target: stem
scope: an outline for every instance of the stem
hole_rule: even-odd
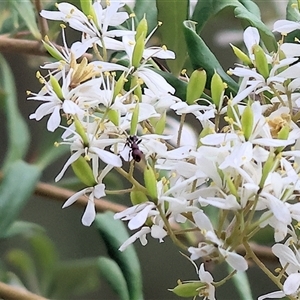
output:
[[[114,169],[131,183],[139,190],[144,193],[148,195],[148,193],[147,189],[131,176],[131,175],[121,168],[116,168]]]
[[[279,281],[277,277],[262,263],[253,251],[248,243],[248,242],[245,241],[243,244],[245,248],[246,252],[246,255],[253,260],[256,264],[277,286],[281,291],[283,287],[282,285]],[[293,299],[292,297],[291,299]]]
[[[42,9],[41,0],[35,0],[35,6],[37,13],[38,17],[38,21],[40,29],[40,32],[43,38],[44,38],[49,30],[47,20],[44,18],[40,16],[40,12]]]
[[[177,238],[171,227],[170,223],[169,223],[167,218],[166,217],[164,212],[161,207],[161,205],[157,205],[157,208],[163,221],[169,235],[174,244],[185,251],[187,251],[188,247],[186,246],[179,240]]]
[[[180,143],[183,127],[186,115],[184,112],[181,116],[179,130],[178,129],[177,143],[177,147],[181,146],[180,145]]]
[[[234,270],[224,278],[218,282],[215,282],[214,285],[216,287],[220,286],[224,284],[236,274],[237,270]]]

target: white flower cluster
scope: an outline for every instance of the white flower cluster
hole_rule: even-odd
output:
[[[116,219],[128,221],[129,230],[138,230],[120,247],[121,252],[138,238],[143,245],[147,244],[147,233],[161,242],[168,234],[177,245],[189,252],[191,259],[208,258],[214,261],[226,261],[234,270],[245,271],[248,267],[246,259],[235,251],[241,245],[245,245],[262,227],[271,226],[274,230],[274,238],[277,243],[292,238],[297,244],[297,238],[292,221],[300,222],[300,209],[297,197],[299,190],[300,129],[296,123],[300,105],[299,82],[300,78],[299,45],[280,42],[277,53],[268,54],[259,46],[260,38],[257,28],[249,27],[245,30],[244,39],[249,54],[234,48],[236,54],[244,59],[244,66],[236,67],[229,72],[241,78],[240,88],[236,96],[229,98],[225,94],[225,86],[212,80],[211,88],[213,101],[206,106],[188,102],[174,96],[175,89],[160,75],[155,71],[156,65],[152,57],[175,59],[175,54],[164,47],[145,47],[148,40],[145,19],[130,30],[118,29],[130,16],[125,12],[119,11],[123,4],[114,1],[104,9],[99,2],[95,2],[88,16],[70,3],[57,4],[58,12],[42,11],[41,15],[46,19],[62,21],[82,33],[81,41],[76,42],[68,49],[63,30],[64,49],[60,51],[48,40],[44,43],[47,50],[57,61],[43,66],[48,72],[47,76],[37,75],[43,87],[38,94],[31,93],[29,99],[44,102],[30,118],[38,120],[49,114],[47,129],[52,132],[59,127],[64,129],[61,144],[69,144],[71,155],[56,178],[60,180],[68,167],[72,165],[76,174],[88,187],[69,198],[63,207],[71,205],[82,195],[88,195],[89,200],[82,219],[84,225],[90,226],[96,215],[94,202],[106,195],[103,179],[114,167],[132,183],[131,199],[133,206],[115,215]],[[297,248],[287,259],[286,253],[292,252],[288,245],[276,244],[273,249],[289,276],[285,283],[297,281],[297,288],[284,288],[280,295],[296,294],[300,286],[299,271],[299,256]],[[199,123],[199,137],[195,140],[191,137],[187,145],[181,142],[181,132],[185,118],[190,113]],[[166,135],[166,114],[171,109],[182,118],[178,125],[176,146],[170,142],[174,135]],[[200,281],[207,284],[206,289],[202,286],[196,293],[214,299],[213,277],[201,265],[199,273]],[[186,246],[177,236],[194,231],[202,234],[198,245]],[[144,186],[134,178],[132,169],[142,159],[144,163]],[[107,50],[119,51],[123,64],[109,62]],[[85,58],[78,62],[78,58],[93,47],[98,60],[89,61]],[[280,21],[275,24],[274,30],[283,34],[289,24]],[[122,160],[132,160],[129,172],[122,169]],[[214,90],[223,89],[216,100]],[[215,218],[211,219],[208,209],[213,209]],[[177,228],[175,224],[184,224],[184,229]],[[221,129],[221,119],[227,123]]]

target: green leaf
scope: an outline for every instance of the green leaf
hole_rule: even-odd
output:
[[[16,90],[13,77],[11,70],[2,55],[0,55],[0,87],[4,90],[4,94],[0,94],[0,102],[4,103],[4,113],[7,119],[7,125],[8,147],[3,169],[7,168],[8,164],[19,159],[22,159],[26,153],[29,143],[29,133],[27,125],[24,120],[18,109],[17,100]]]
[[[28,253],[23,250],[19,249],[13,249],[8,252],[6,256],[6,260],[16,268],[18,269],[24,281],[29,289],[33,292],[39,292],[38,281],[37,279],[35,266],[34,262],[32,258]]]
[[[4,174],[4,177],[1,183],[0,188],[0,238],[6,236],[6,232],[15,220],[23,207],[32,193],[41,174],[40,169],[35,166],[26,163],[22,161],[16,161],[10,165]]]
[[[153,29],[157,24],[157,13],[156,0],[136,0],[135,2],[134,13],[136,14],[137,20],[138,21],[140,21],[144,16],[145,15],[148,25],[148,32],[151,32]]]
[[[244,300],[253,300],[253,298],[250,285],[246,272],[237,272],[233,277],[233,283],[235,286],[240,297],[239,298],[239,299]],[[229,272],[232,272],[232,268],[228,266]]]
[[[118,220],[113,220],[113,213],[107,212],[102,214],[98,214],[94,222],[94,226],[96,226],[104,241],[108,250],[109,254],[117,263],[122,271],[124,276],[127,283],[129,294],[131,300],[139,300],[143,299],[142,288],[142,278],[140,266],[139,261],[133,246],[131,245],[123,252],[118,250],[122,243],[128,238],[128,234],[122,222]]]
[[[240,5],[234,9],[234,13],[235,17],[241,19],[247,23],[245,24],[255,27],[259,30],[262,41],[263,40],[264,44],[269,51],[276,51],[277,49],[277,43],[272,31],[260,20],[261,19],[246,9],[244,6]]]
[[[298,7],[298,0],[289,0],[286,11],[286,19],[292,21],[299,22],[300,20],[300,16],[299,11],[292,6],[293,5],[297,5]],[[294,43],[295,41],[296,40],[300,38],[300,30],[294,30],[286,36],[285,41],[287,43]]]
[[[236,1],[238,0],[229,0],[231,1],[223,0],[199,0],[196,5],[191,19],[196,22],[197,22],[197,32],[200,33],[205,25],[209,19],[215,15],[226,7],[231,4],[232,5],[239,2]]]
[[[119,297],[122,300],[128,300],[130,299],[126,281],[120,268],[117,263],[113,260],[105,257],[100,257],[97,262],[97,265],[99,269],[100,275],[105,278],[105,279],[116,293]]]
[[[158,32],[161,36],[162,42],[171,50],[175,52],[176,56],[175,60],[172,59],[166,60],[166,62],[172,74],[178,76],[182,69],[187,56],[187,48],[184,42],[183,23],[188,18],[189,0],[183,0],[180,1],[176,0],[171,0],[167,1],[163,0],[156,0],[157,7],[158,11],[158,20],[162,22],[162,26],[159,27]]]
[[[13,237],[19,235],[24,236],[28,236],[44,232],[44,228],[41,226],[37,224],[31,222],[21,221],[16,221],[12,223],[12,224],[8,229],[6,232],[4,237],[2,238],[8,238]]]
[[[99,286],[100,282],[98,274],[97,263],[97,258],[87,258],[89,259],[74,260],[66,262],[61,262],[57,267],[55,272],[53,285],[48,297],[52,299],[72,299],[76,295],[81,295],[88,292],[95,291]]]
[[[265,45],[269,51],[275,51],[277,48],[277,44],[273,34],[264,23],[260,20],[260,12],[258,7],[253,1],[249,0],[203,0],[198,1],[193,14],[192,20],[197,21],[197,31],[199,34],[209,19],[214,16],[218,13],[225,8],[230,7],[234,10],[234,15],[243,21],[243,26],[244,28],[250,25],[257,28],[260,32],[261,37]]]
[[[225,72],[215,56],[210,50],[203,40],[199,37],[195,31],[195,25],[193,21],[184,21],[184,30],[186,42],[188,46],[188,51],[190,59],[194,69],[199,69],[203,68],[207,73],[207,87],[211,87],[210,86],[211,79],[216,71],[221,77],[228,85],[228,91],[232,92],[232,93],[236,94],[238,87],[237,83]]]
[[[22,18],[30,32],[37,40],[41,40],[41,36],[37,25],[35,12],[34,7],[31,1],[29,0],[13,0],[15,1],[11,1],[11,3],[16,10],[18,11],[20,18]]]
[[[38,273],[39,277],[39,282],[40,288],[43,293],[46,293],[52,288],[51,285],[54,273],[55,267],[58,261],[58,254],[54,245],[52,241],[44,234],[35,234],[30,237],[29,242],[31,247],[33,251]]]

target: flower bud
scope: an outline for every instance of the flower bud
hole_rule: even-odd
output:
[[[163,134],[165,128],[166,122],[166,111],[164,111],[161,115],[161,116],[155,125],[155,133],[158,134]]]
[[[252,109],[250,105],[248,104],[244,110],[242,115],[241,118],[241,124],[244,136],[246,141],[248,141],[251,135],[253,127],[254,118]]]
[[[134,109],[131,120],[130,131],[130,135],[135,135],[137,131],[138,120],[139,116],[139,103],[137,103]]]
[[[231,176],[225,175],[225,179],[227,184],[228,189],[229,187],[230,194],[234,195],[237,199],[238,195],[237,190],[235,185],[231,178],[229,177]]]
[[[190,105],[194,103],[202,94],[204,90],[207,78],[205,69],[198,69],[193,72],[190,78],[187,86],[186,103]]]
[[[225,86],[222,79],[219,74],[218,74],[215,72],[212,78],[211,83],[211,97],[213,102],[216,106],[218,108],[222,105]]]
[[[144,195],[146,194],[138,190],[136,190],[135,189],[131,191],[130,196],[131,201],[132,205],[135,205],[143,203],[148,201],[148,199],[146,195]]]
[[[107,114],[108,118],[115,126],[119,126],[119,116],[120,118],[118,111],[112,109],[108,109],[108,113]]]
[[[278,133],[278,139],[285,140],[287,140],[289,135],[290,129],[290,127],[287,123],[286,125],[282,127]],[[280,147],[277,147],[276,149],[276,153],[279,153],[286,147],[284,146]]]
[[[202,282],[198,281],[193,281],[195,282],[188,282],[180,283],[173,289],[168,289],[175,294],[180,297],[191,298],[189,297],[194,297],[200,294],[201,289],[205,289],[206,288],[206,284]]]
[[[156,176],[155,172],[151,166],[147,164],[146,168],[144,170],[144,178],[145,186],[148,192],[148,194],[156,203],[157,197],[157,185]]]
[[[98,24],[97,20],[97,16],[96,14],[91,0],[80,0],[80,3],[81,9],[86,16],[91,16],[95,24]]]
[[[79,134],[83,141],[84,146],[89,146],[89,141],[87,136],[86,133],[85,129],[80,121],[76,115],[75,114],[74,119],[75,129],[78,134]]]
[[[122,91],[125,81],[125,77],[124,73],[122,73],[118,80],[116,82],[114,87],[113,98],[112,96],[113,102],[119,93]]]
[[[234,53],[241,61],[243,63],[247,66],[251,67],[252,66],[253,66],[251,59],[246,55],[243,51],[231,44],[230,45],[232,48]]]
[[[57,79],[52,75],[50,75],[50,82],[53,89],[59,99],[63,101],[64,99],[63,93],[60,85]]]
[[[54,58],[59,61],[64,59],[64,58],[58,50],[54,48],[50,45],[48,44],[49,40],[47,36],[45,37],[45,41],[41,41],[43,42],[43,45],[49,54]]]
[[[145,38],[142,36],[140,36],[137,40],[134,46],[132,57],[132,66],[136,68],[137,68],[141,65],[140,64],[143,54],[145,46]]]
[[[276,168],[279,162],[278,158],[276,157],[274,153],[270,153],[268,158],[266,162],[264,163],[262,171],[262,176],[259,185],[260,188],[263,188],[268,175],[269,175],[270,172]]]
[[[147,34],[148,28],[148,26],[147,21],[145,17],[145,15],[142,20],[139,23],[136,29],[135,39],[136,43],[137,41],[140,37],[143,37],[144,40]]]
[[[269,74],[269,69],[267,60],[266,55],[263,50],[260,46],[256,44],[256,45],[253,46],[253,53],[255,57],[255,66],[258,71],[265,79],[268,78]]]
[[[71,164],[73,165],[71,165],[74,172],[78,179],[86,185],[90,187],[93,186],[95,186],[97,183],[94,178],[94,176],[90,166],[83,156],[80,156],[76,161]]]

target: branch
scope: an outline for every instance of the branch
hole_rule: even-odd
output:
[[[13,286],[0,282],[0,299],[11,300],[47,300],[47,299],[43,297],[32,293],[27,290],[20,287]]]
[[[41,56],[50,56],[49,54],[43,46],[43,44],[39,41],[21,39],[9,37],[8,35],[0,35],[0,52],[7,53],[14,53],[30,55]],[[82,57],[86,57],[89,61],[92,61],[93,55],[88,53],[86,53],[82,55]],[[54,43],[53,44],[60,50],[60,52],[63,47]]]
[[[48,56],[47,52],[40,41],[26,40],[22,39],[12,38],[7,35],[0,35],[0,52],[15,53],[23,54],[27,54],[41,56]]]
[[[74,191],[49,184],[41,182],[39,182],[36,187],[35,192],[35,194],[41,196],[56,200],[63,202],[65,201],[74,194]],[[96,211],[99,212],[107,211],[108,210],[114,212],[120,212],[126,209],[127,207],[123,205],[117,204],[106,200],[100,199],[96,199],[95,202]],[[88,199],[86,197],[82,196],[73,204],[77,204],[81,206],[86,206],[87,204]]]

